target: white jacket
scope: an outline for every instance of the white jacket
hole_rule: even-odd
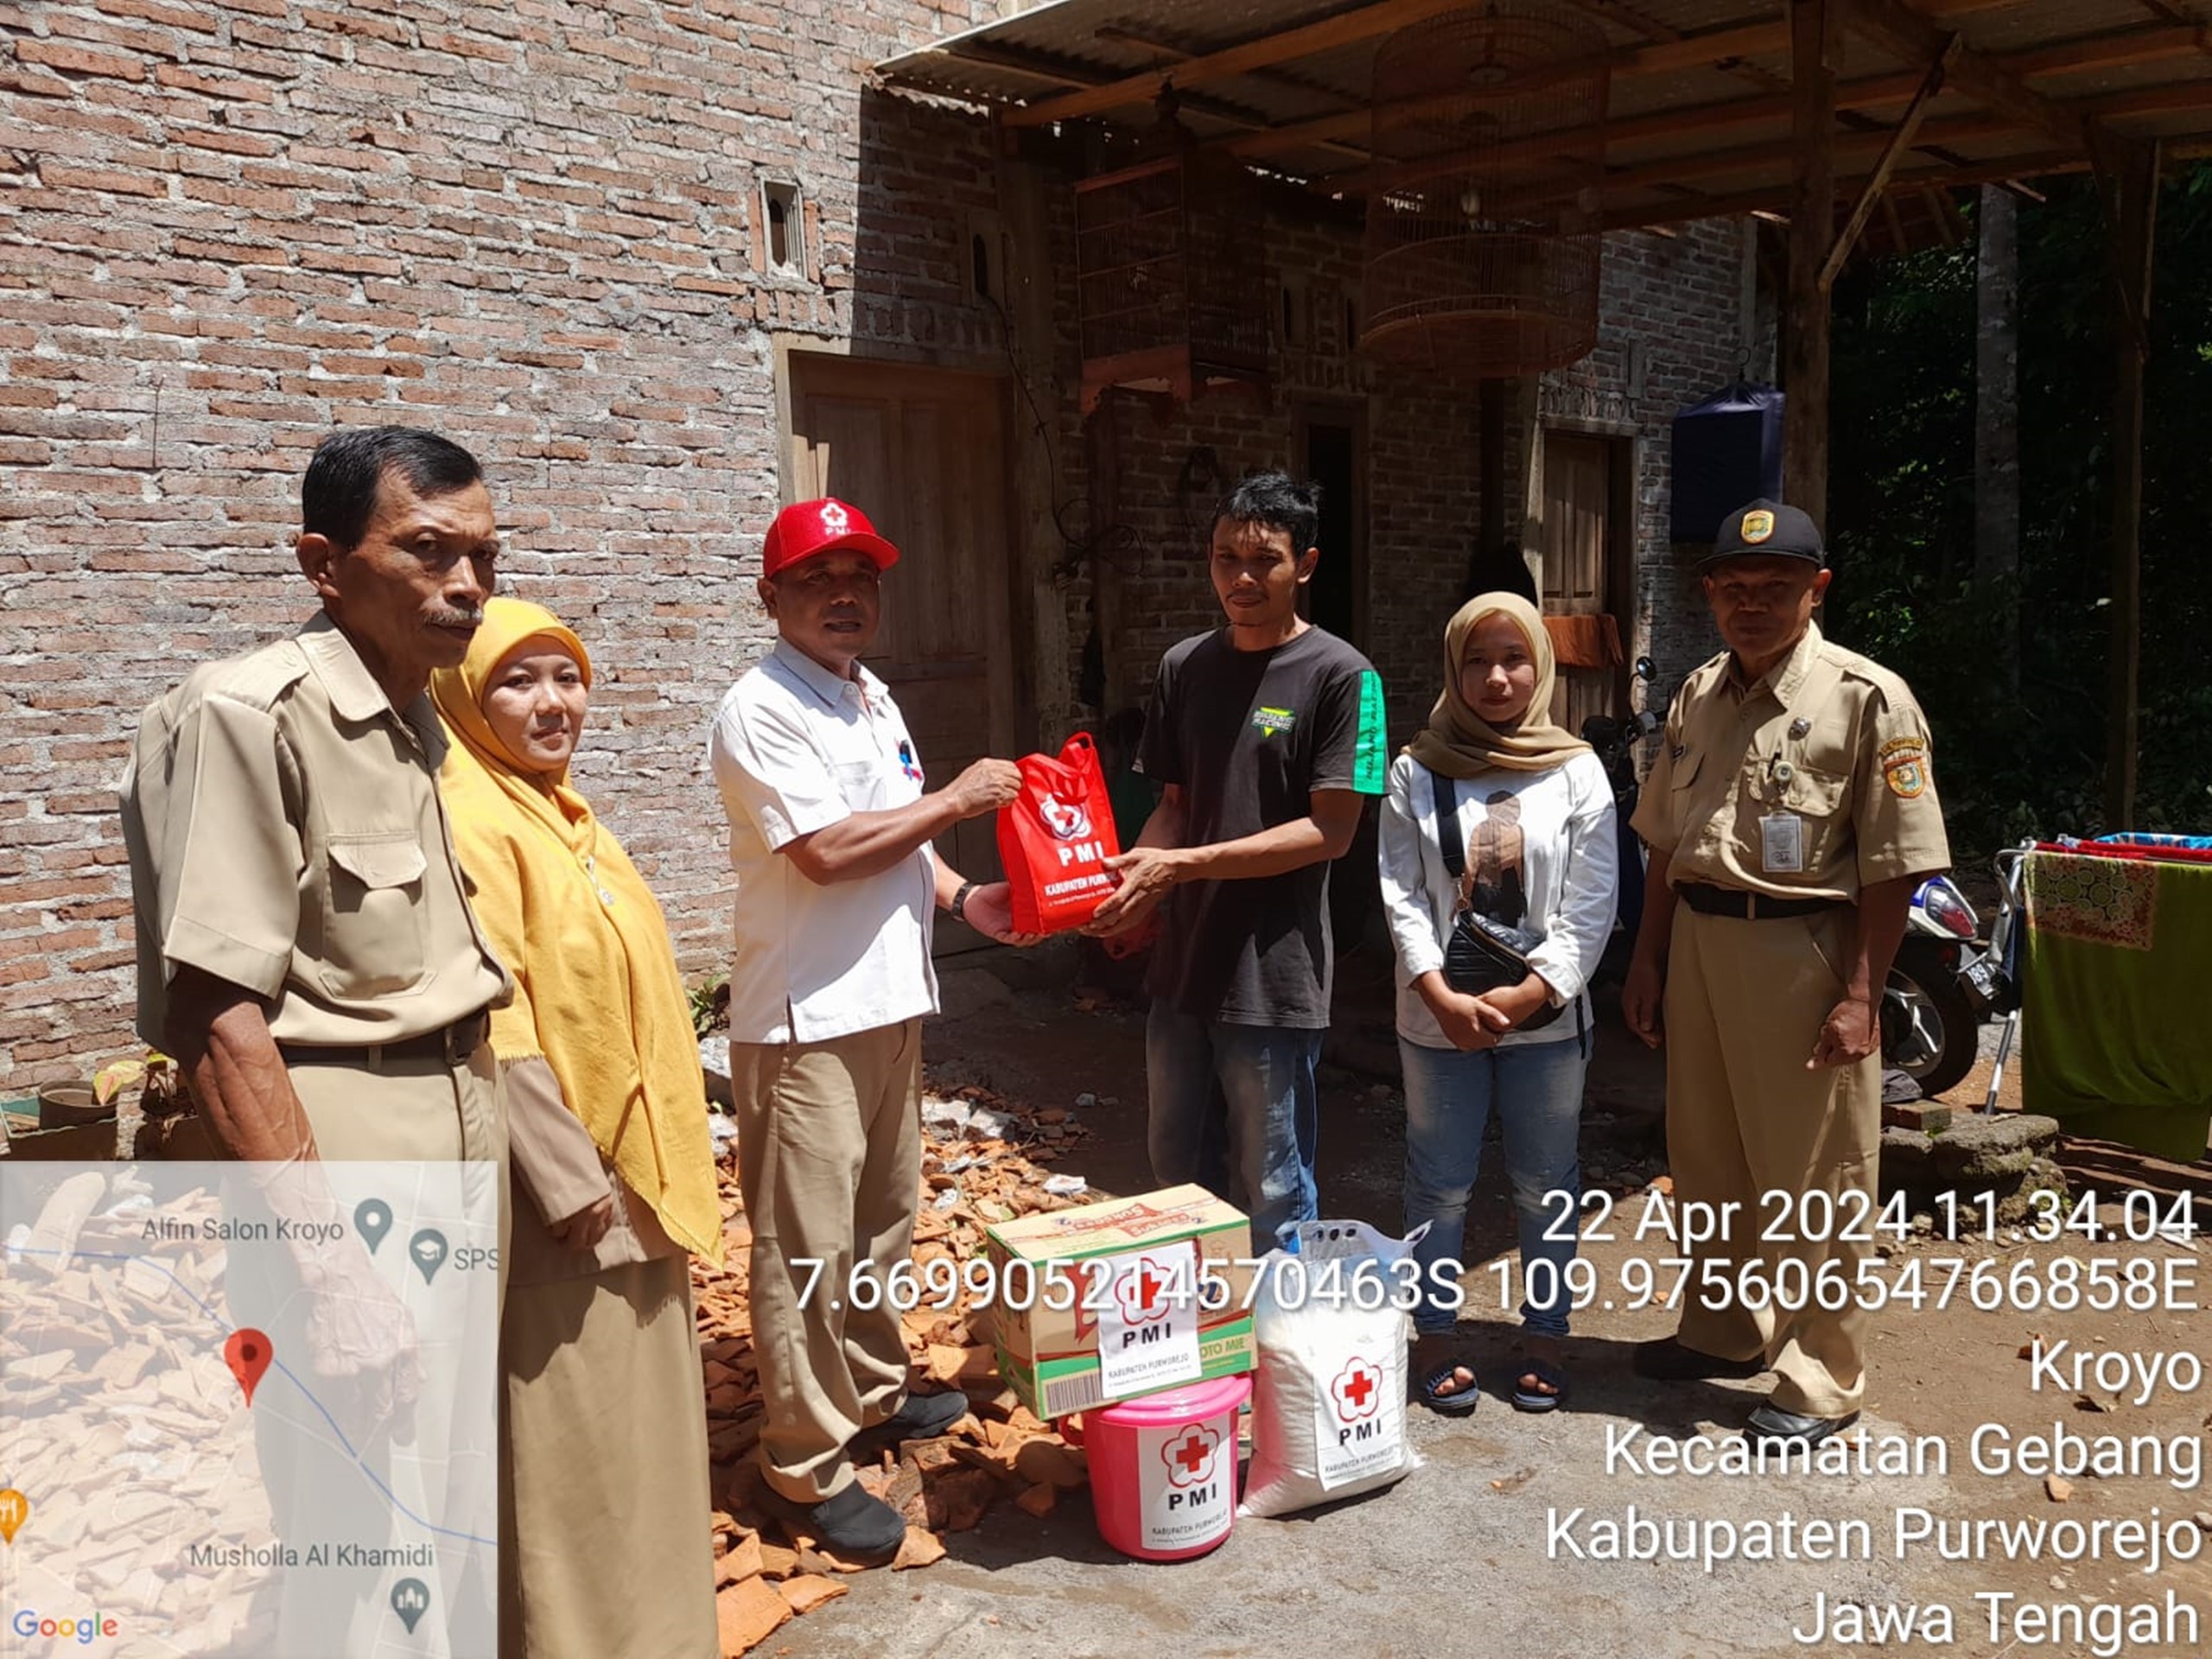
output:
[[[1586,984],[1594,973],[1613,923],[1618,901],[1618,844],[1613,794],[1602,764],[1588,752],[1541,772],[1493,770],[1455,783],[1463,847],[1471,862],[1478,830],[1504,795],[1517,804],[1527,911],[1519,925],[1543,937],[1530,962],[1562,1005],[1579,1004],[1582,1025],[1592,1020]],[[1379,877],[1397,958],[1396,1027],[1399,1035],[1421,1047],[1449,1048],[1450,1046],[1413,983],[1427,971],[1441,969],[1456,903],[1455,884],[1446,870],[1437,827],[1433,774],[1406,753],[1393,762],[1380,825]],[[1572,1039],[1577,1033],[1577,1010],[1572,1007],[1541,1030],[1506,1033],[1502,1046]]]

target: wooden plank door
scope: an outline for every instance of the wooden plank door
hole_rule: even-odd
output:
[[[1621,535],[1616,467],[1618,443],[1604,437],[1552,430],[1545,435],[1542,475],[1542,611],[1546,615],[1614,615],[1624,644],[1628,637],[1624,616],[1625,595],[1614,593]],[[1554,721],[1575,733],[1587,716],[1615,713],[1619,700],[1620,670],[1560,664],[1551,707]]]
[[[994,377],[793,352],[788,479],[794,500],[830,494],[860,507],[902,554],[884,581],[881,630],[865,661],[889,686],[911,730],[931,788],[943,786],[976,758],[1015,754],[1017,717],[1009,622],[1010,567],[1004,381]],[[1000,877],[993,815],[957,825],[937,842],[939,855],[975,881]],[[935,935],[939,956],[982,946],[982,936],[941,916]]]

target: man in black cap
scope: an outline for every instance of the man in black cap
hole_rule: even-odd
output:
[[[1702,585],[1726,650],[1689,676],[1669,711],[1664,743],[1632,823],[1650,849],[1643,918],[1623,1001],[1628,1024],[1648,1046],[1667,1047],[1669,1154],[1678,1206],[1714,1236],[1694,1245],[1678,1332],[1638,1349],[1638,1374],[1669,1382],[1777,1373],[1772,1395],[1749,1419],[1752,1440],[1816,1443],[1857,1418],[1865,1393],[1860,1265],[1872,1259],[1880,1120],[1879,998],[1916,886],[1950,861],[1922,713],[1901,678],[1825,640],[1812,617],[1831,580],[1818,531],[1802,511],[1762,499],[1729,515],[1701,569]]]

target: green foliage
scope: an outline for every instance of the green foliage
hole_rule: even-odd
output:
[[[689,989],[687,998],[696,1035],[702,1038],[726,1023],[728,1001],[728,977],[727,972],[718,971]]]
[[[1936,735],[1937,777],[1961,861],[2027,834],[2100,834],[2108,675],[2113,306],[2105,219],[2093,184],[2061,181],[2044,204],[2020,204],[2019,441],[2021,472],[2020,696],[2005,694],[1993,644],[2007,590],[1976,575],[1974,559],[1974,253],[1970,246],[1853,266],[1836,292],[1830,521],[1837,575],[1829,601],[1831,633],[1904,674],[1921,697]],[[2212,466],[2205,435],[2212,400],[2212,164],[2196,163],[2169,180],[2159,206],[2150,357],[2146,365],[2139,828],[2212,832],[2212,594],[2205,579],[2212,541]]]

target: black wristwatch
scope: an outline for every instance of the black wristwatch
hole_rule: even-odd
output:
[[[953,897],[948,908],[950,913],[956,919],[964,921],[964,905],[977,884],[971,880],[963,880]]]

